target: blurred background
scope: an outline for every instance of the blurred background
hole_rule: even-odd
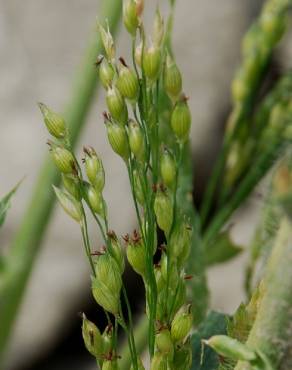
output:
[[[85,51],[90,36],[95,34],[100,1],[94,0],[0,0],[0,125],[0,196],[5,193],[25,175],[25,180],[15,197],[5,225],[0,234],[0,248],[7,249],[20,222],[31,193],[40,165],[47,152],[46,144],[47,136],[36,102],[42,101],[57,111],[62,111],[69,95],[75,73]],[[89,317],[98,321],[103,320],[90,295],[89,269],[85,260],[78,227],[57,206],[46,234],[42,248],[38,256],[12,337],[6,370],[28,370],[95,369],[94,362],[86,352],[82,345],[78,312],[85,311]],[[204,180],[208,174],[219,147],[224,123],[230,108],[229,86],[240,57],[240,40],[244,32],[258,12],[261,0],[234,1],[178,0],[174,33],[174,48],[178,62],[184,77],[184,90],[190,98],[190,106],[193,114],[192,143],[196,177],[196,197],[200,197]],[[118,234],[124,234],[135,228],[135,219],[126,175],[122,161],[109,149],[101,117],[104,105],[104,94],[100,91],[95,98],[86,127],[81,136],[77,157],[81,158],[81,145],[93,145],[103,159],[106,172],[106,184],[105,197],[109,207],[111,226]],[[242,286],[245,256],[242,255],[231,262],[209,271],[208,276],[212,295],[211,304],[213,308],[227,312],[233,312],[244,297]],[[232,230],[233,237],[240,243],[247,244],[252,234],[260,201],[257,196],[253,196],[235,217]],[[289,66],[289,56],[292,50],[286,37],[279,50],[274,65],[275,69]],[[142,309],[140,283],[128,278],[131,288],[131,301],[137,311]],[[128,57],[130,43],[128,35],[122,30],[117,39],[118,54]],[[150,26],[157,2],[153,0],[146,0],[145,23]],[[98,247],[101,240],[92,226],[93,243]],[[160,6],[164,12],[167,7],[168,0],[160,0]]]

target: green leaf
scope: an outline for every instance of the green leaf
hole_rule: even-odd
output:
[[[18,188],[21,182],[21,180],[13,189],[0,200],[0,227],[2,226],[5,220],[6,215],[7,211],[10,207],[10,201],[12,197]]]
[[[213,242],[206,254],[206,264],[209,266],[214,264],[221,263],[225,262],[233,258],[243,251],[243,249],[241,246],[237,245],[231,240],[230,235],[228,231],[223,232],[216,237],[216,241]]]
[[[192,366],[191,370],[218,370],[220,364],[219,357],[212,349],[208,347],[204,347],[204,351],[202,351],[201,339],[207,339],[214,335],[222,334],[226,334],[226,315],[218,312],[211,311],[207,317],[204,321],[198,328],[196,332],[192,335],[192,339],[193,357]]]

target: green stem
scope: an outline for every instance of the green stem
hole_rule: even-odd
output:
[[[291,332],[292,312],[291,308],[292,302],[292,271],[291,267],[292,255],[292,222],[285,217],[281,222],[279,231],[268,263],[263,282],[263,296],[261,300],[255,321],[248,338],[247,343],[249,347],[261,352],[267,357],[274,369],[284,370],[285,369],[291,369],[292,363],[292,351]],[[239,362],[235,369],[238,370],[250,370],[254,368],[248,363]]]
[[[146,287],[147,302],[148,300],[150,314],[149,321],[149,351],[152,357],[154,353],[155,324],[156,310],[157,294],[157,290],[154,272],[153,269],[152,253],[153,249],[153,238],[150,232],[150,238],[146,238],[146,234],[143,230],[143,226],[141,217],[136,196],[134,183],[133,172],[133,165],[131,157],[127,166],[130,183],[133,199],[139,226],[143,241],[147,251],[147,276],[149,283],[150,288],[149,295],[147,287]]]
[[[25,288],[32,269],[51,214],[53,209],[55,198],[51,189],[51,185],[59,183],[60,179],[58,172],[50,160],[46,159],[39,173],[39,176],[31,199],[23,218],[23,221],[16,233],[10,249],[10,270],[6,288],[4,294],[5,300],[1,297],[0,314],[1,327],[0,336],[0,361],[2,361],[15,318],[18,312],[24,293]],[[71,98],[65,111],[65,116],[66,120],[70,126],[71,140],[72,145],[76,144],[78,138],[83,127],[96,90],[97,78],[97,74],[93,67],[97,55],[102,52],[102,46],[100,40],[95,33],[89,46],[84,62],[80,69],[73,91]],[[113,33],[116,29],[120,18],[121,10],[121,0],[103,0],[100,15],[101,20],[107,18]]]
[[[131,366],[134,356],[133,350],[131,336],[130,338],[129,330],[124,319],[122,311],[122,309],[120,306],[121,316],[118,320],[118,322],[123,329],[126,334],[127,340],[127,345],[129,352],[129,366]]]
[[[85,216],[85,214],[84,213],[83,220],[81,227],[81,230],[83,241],[85,248],[86,254],[94,277],[96,275],[93,260],[92,261],[91,249],[88,234],[87,224]]]
[[[123,285],[123,294],[125,301],[127,309],[129,325],[128,335],[129,337],[129,341],[131,341],[132,353],[133,358],[132,358],[134,370],[138,370],[138,359],[136,347],[134,334],[133,333],[133,325],[132,314],[130,305],[125,287]]]
[[[147,338],[148,326],[148,317],[144,314],[140,319],[140,320],[136,325],[134,329],[134,334],[136,346],[136,350],[138,355],[145,349],[145,345],[146,341],[145,338]],[[129,370],[131,365],[131,357],[127,342],[125,341],[122,346],[121,351],[120,349],[121,358],[119,361],[119,369],[122,370]]]

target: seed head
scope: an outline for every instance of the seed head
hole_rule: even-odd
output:
[[[105,329],[102,335],[103,347],[103,353],[105,356],[106,357],[110,357],[111,351],[112,353],[113,335],[113,328],[111,324],[105,328]]]
[[[109,111],[113,119],[122,124],[124,124],[127,122],[128,114],[127,107],[125,102],[120,92],[117,87],[113,86],[107,90],[107,93],[106,100]]]
[[[59,202],[66,213],[72,218],[78,222],[81,222],[83,213],[82,214],[82,210],[80,202],[77,200],[71,195],[54,186],[53,187],[53,188],[57,197]]]
[[[77,177],[74,175],[69,174],[69,175],[62,173],[62,183],[67,192],[73,196],[76,200],[80,201],[81,199],[81,195],[79,181],[78,177]]]
[[[183,304],[186,300],[186,285],[185,280],[180,278],[177,283],[176,289],[174,292],[174,297],[172,314],[174,314],[181,308]]]
[[[115,57],[115,48],[113,38],[110,32],[108,24],[107,27],[107,31],[100,23],[99,25],[99,31],[102,43],[104,47],[107,57],[109,61],[113,61]]]
[[[177,222],[173,230],[169,244],[171,252],[171,255],[175,257],[177,260],[179,266],[183,266],[183,264],[187,259],[189,255],[191,242],[192,230],[187,223],[183,221],[184,222]]]
[[[108,234],[108,236],[110,240],[111,245],[110,252],[112,257],[114,258],[118,265],[120,269],[120,273],[123,274],[125,267],[124,253],[123,253],[121,245],[116,235],[113,231],[109,231]]]
[[[156,12],[153,26],[153,30],[152,37],[153,43],[156,47],[160,48],[162,45],[163,40],[164,36],[164,21],[161,15],[159,8],[157,8]]]
[[[184,95],[176,104],[173,110],[171,117],[171,126],[174,133],[180,141],[184,142],[188,139],[190,130],[191,122],[191,115],[190,110],[187,103],[187,99]]]
[[[278,12],[275,12],[274,9],[270,9],[266,8],[262,13],[260,18],[260,22],[259,23],[264,33],[264,36],[266,41],[271,48],[282,36],[285,30],[287,21],[286,17],[282,14],[278,14]]]
[[[95,268],[96,276],[92,280],[92,289],[93,295],[98,304],[102,306],[105,310],[110,312],[115,315],[119,313],[119,306],[120,292],[122,285],[122,281],[119,267],[114,259],[107,253],[99,256],[96,262]]]
[[[154,355],[151,361],[151,366],[150,370],[167,370],[168,366],[167,365],[167,358],[164,354],[157,351]]]
[[[110,360],[105,360],[102,365],[102,370],[118,370],[117,360],[115,359],[108,359]]]
[[[153,44],[144,51],[143,60],[143,66],[146,77],[153,83],[154,82],[158,79],[160,73],[162,62],[161,52],[160,48]]]
[[[85,154],[84,161],[86,173],[88,178],[90,182],[98,192],[102,193],[105,183],[105,177],[104,168],[101,160],[97,155],[95,151],[92,147],[84,147],[83,150]]]
[[[139,204],[143,206],[145,203],[145,199],[143,189],[143,187],[140,176],[137,170],[135,169],[133,172],[134,188],[136,197]]]
[[[110,85],[111,87],[114,77],[115,73],[114,69],[112,65],[107,59],[102,56],[99,56],[98,59],[97,63],[99,70],[99,77],[102,84],[105,89],[107,89]]]
[[[38,103],[38,105],[41,111],[46,126],[50,134],[56,138],[61,139],[65,138],[67,131],[65,120],[58,114],[49,109],[46,105],[42,103]]]
[[[141,128],[138,123],[132,120],[130,120],[128,125],[129,129],[129,134],[128,132],[129,138],[129,142],[130,148],[132,152],[138,160],[143,161],[145,157],[145,148],[143,134]]]
[[[165,148],[161,156],[160,161],[160,166],[161,176],[163,181],[167,186],[171,188],[175,184],[177,171],[175,162],[173,156],[170,151]]]
[[[133,236],[130,238],[126,236],[124,239],[126,242],[126,249],[127,257],[128,261],[132,267],[136,272],[142,276],[145,276],[146,270],[146,251],[145,246],[141,239],[140,235],[135,231],[134,230]]]
[[[108,138],[114,152],[121,156],[125,161],[129,158],[129,151],[127,135],[125,128],[115,123],[109,122],[108,122],[107,126],[106,124],[107,130]]]
[[[158,226],[167,234],[168,234],[171,228],[173,220],[173,207],[171,199],[169,195],[166,191],[161,190],[161,188],[159,188],[156,193],[154,204],[154,211],[155,213]]]
[[[144,10],[144,0],[135,0],[137,13],[140,18]]]
[[[90,184],[84,181],[83,186],[85,192],[86,198],[86,199],[92,210],[103,218],[105,218],[105,204],[101,194],[95,188],[95,187]]]
[[[119,74],[116,85],[121,94],[124,98],[128,99],[133,102],[136,102],[138,98],[139,92],[139,85],[136,73],[127,66],[122,58],[120,58],[120,62],[121,62],[119,70]]]
[[[69,150],[64,147],[60,145],[58,145],[52,142],[48,142],[48,143],[50,147],[50,152],[53,160],[55,164],[60,171],[65,174],[73,174],[76,172],[75,169],[75,160],[73,154]]]
[[[84,313],[83,312],[82,319],[83,319],[82,326],[82,334],[86,349],[90,352],[93,356],[98,357],[102,354],[103,348],[103,346],[101,334],[99,330],[96,325],[87,319]]]
[[[129,33],[133,36],[135,36],[137,29],[138,28],[140,23],[139,16],[141,13],[143,9],[143,5],[144,5],[142,1],[128,0],[124,0],[123,9],[123,18],[124,24]]]
[[[166,59],[166,63],[164,71],[164,85],[166,93],[168,94],[171,99],[175,100],[180,95],[182,88],[182,79],[181,74],[176,64],[169,54],[168,54]]]
[[[192,315],[189,307],[184,307],[177,313],[176,314],[171,324],[171,337],[174,342],[182,342],[187,335],[189,334],[192,327]]]
[[[156,334],[155,339],[155,343],[158,350],[162,353],[166,355],[170,355],[172,358],[173,354],[174,348],[170,333],[170,331],[166,328],[164,328]]]

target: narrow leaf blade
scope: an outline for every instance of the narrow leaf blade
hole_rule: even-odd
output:
[[[243,251],[242,247],[234,243],[231,238],[229,232],[223,232],[216,237],[216,241],[211,245],[206,256],[206,263],[208,266],[216,264],[225,262],[235,257]]]
[[[10,207],[10,203],[11,199],[17,190],[19,186],[22,181],[20,181],[13,189],[0,200],[0,227],[2,226],[5,220],[7,211]]]

